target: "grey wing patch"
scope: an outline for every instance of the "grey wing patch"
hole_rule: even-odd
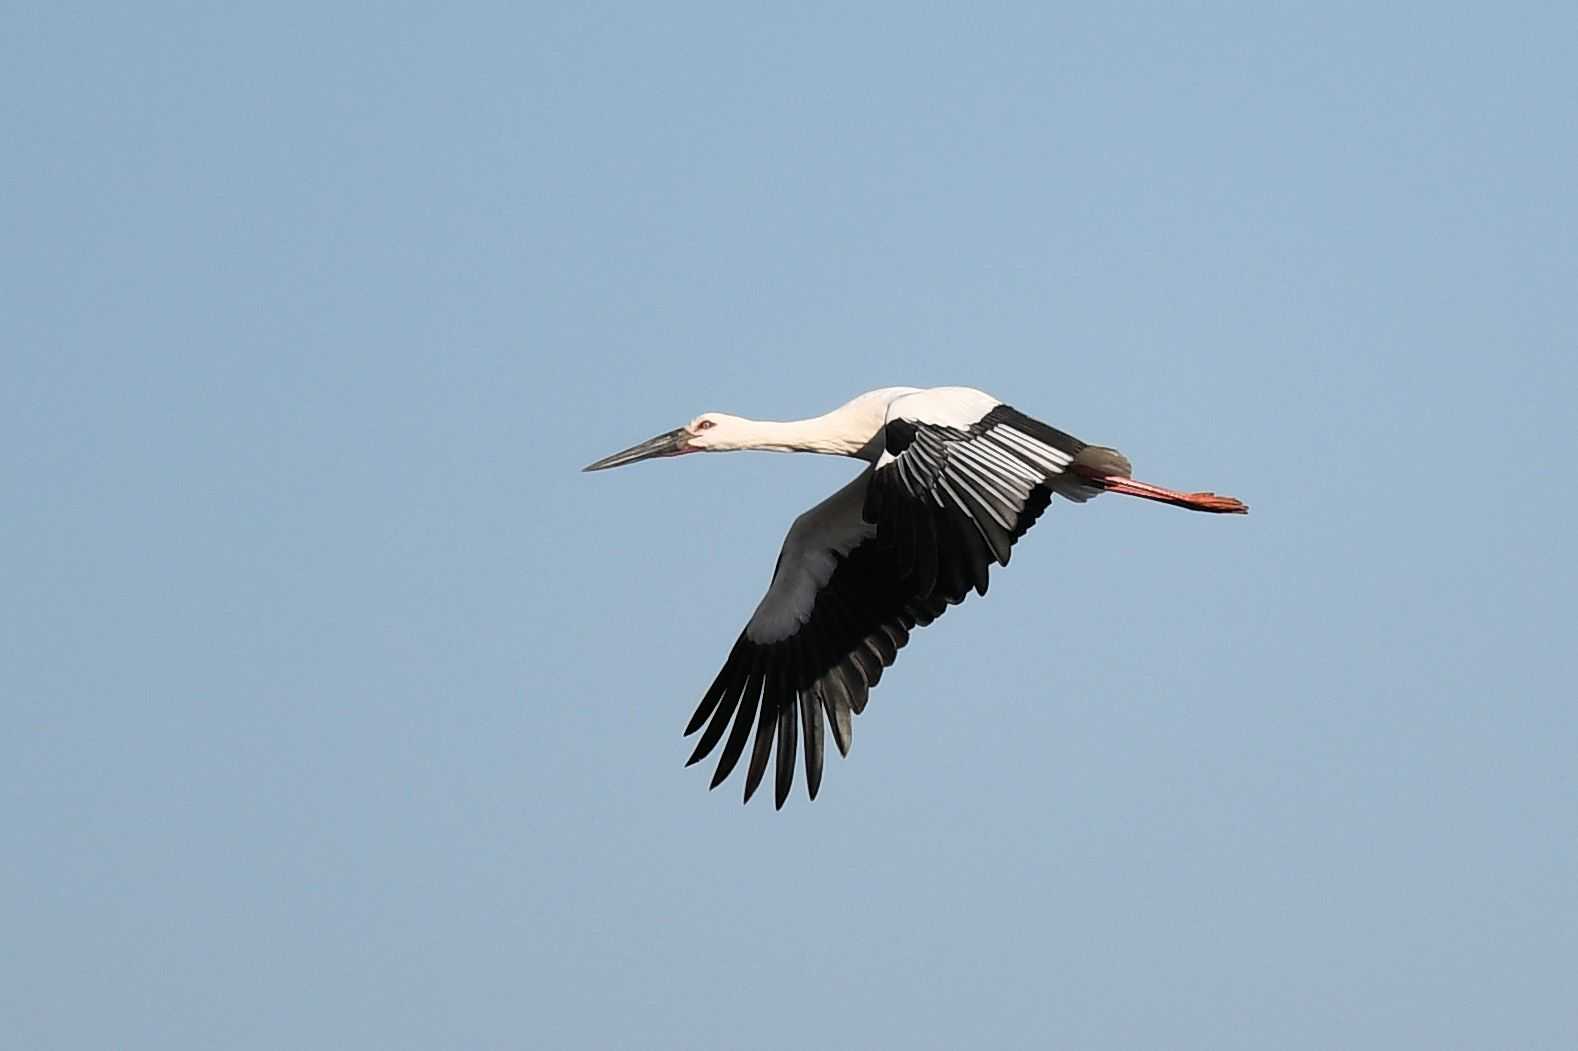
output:
[[[967,429],[893,417],[886,425],[886,449],[877,474],[882,484],[874,484],[867,500],[866,516],[884,527],[883,506],[891,480],[910,501],[941,510],[945,526],[967,523],[985,545],[993,561],[1006,566],[1014,542],[1027,531],[1047,505],[1052,491],[1067,492],[1076,500],[1089,498],[1066,470],[1091,447],[1073,437],[1000,404]],[[972,549],[975,541],[947,527],[943,535]],[[905,527],[893,521],[893,528],[902,534]]]
[[[869,470],[795,520],[786,538],[769,588],[746,626],[746,636],[753,642],[763,644],[778,642],[793,635],[814,610],[818,594],[826,586],[841,560],[862,542],[874,534],[876,528],[862,519],[861,513]]]

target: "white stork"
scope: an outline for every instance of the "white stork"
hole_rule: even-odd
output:
[[[761,782],[776,738],[775,805],[782,808],[793,782],[798,736],[803,734],[807,795],[816,798],[824,759],[824,713],[839,752],[848,755],[853,715],[863,711],[869,694],[916,626],[925,626],[973,590],[985,595],[990,564],[1008,565],[1012,547],[1045,510],[1054,494],[1081,503],[1107,490],[1201,511],[1246,514],[1247,506],[1232,497],[1172,491],[1131,479],[1129,461],[1115,449],[1089,445],[974,389],[893,387],[867,392],[826,415],[799,421],[770,423],[709,411],[683,426],[586,466],[586,472],[694,452],[748,450],[821,453],[862,458],[870,464],[854,480],[794,520],[768,589],[686,728],[686,737],[705,728],[687,766],[707,757],[729,731],[711,783],[714,788],[734,770],[756,726],[744,791],[747,803]]]

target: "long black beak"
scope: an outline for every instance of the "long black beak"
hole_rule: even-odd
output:
[[[625,465],[651,458],[678,455],[687,451],[684,441],[690,436],[684,427],[657,436],[630,448],[599,460],[583,468],[584,472],[596,471]]]

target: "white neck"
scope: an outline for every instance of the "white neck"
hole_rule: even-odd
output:
[[[738,418],[727,437],[727,448],[788,452],[805,452],[856,457],[875,462],[881,451],[886,401],[876,398],[862,397],[824,415],[797,421],[761,421]]]
[[[785,422],[752,420],[740,417],[727,417],[712,440],[699,442],[703,447],[718,450],[741,450],[750,449],[783,452],[808,452],[856,457],[875,463],[883,451],[883,436],[887,407],[896,398],[914,392],[915,388],[891,387],[862,394],[839,408],[817,417]]]
[[[795,421],[769,421],[743,420],[735,429],[738,436],[729,443],[737,448],[781,452],[808,452],[835,455],[856,456],[871,439],[871,435],[847,426],[847,421],[837,419],[838,413],[832,413],[825,416]]]

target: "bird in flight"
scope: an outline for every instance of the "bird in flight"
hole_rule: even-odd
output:
[[[769,587],[685,729],[686,736],[701,734],[687,765],[702,761],[724,742],[710,786],[727,779],[751,742],[743,795],[748,803],[773,759],[775,807],[782,808],[792,786],[800,737],[808,796],[816,798],[823,771],[825,725],[843,756],[850,748],[853,716],[863,712],[870,692],[915,629],[929,624],[972,590],[985,595],[991,564],[1008,565],[1012,548],[1056,496],[1080,503],[1109,491],[1203,512],[1245,514],[1249,508],[1235,498],[1204,492],[1178,492],[1132,479],[1130,461],[1115,449],[1088,444],[969,387],[890,387],[864,393],[828,414],[795,422],[759,421],[713,412],[583,468],[593,472],[655,458],[702,452],[749,450],[822,453],[863,459],[869,464],[854,480],[797,518],[788,532]]]

